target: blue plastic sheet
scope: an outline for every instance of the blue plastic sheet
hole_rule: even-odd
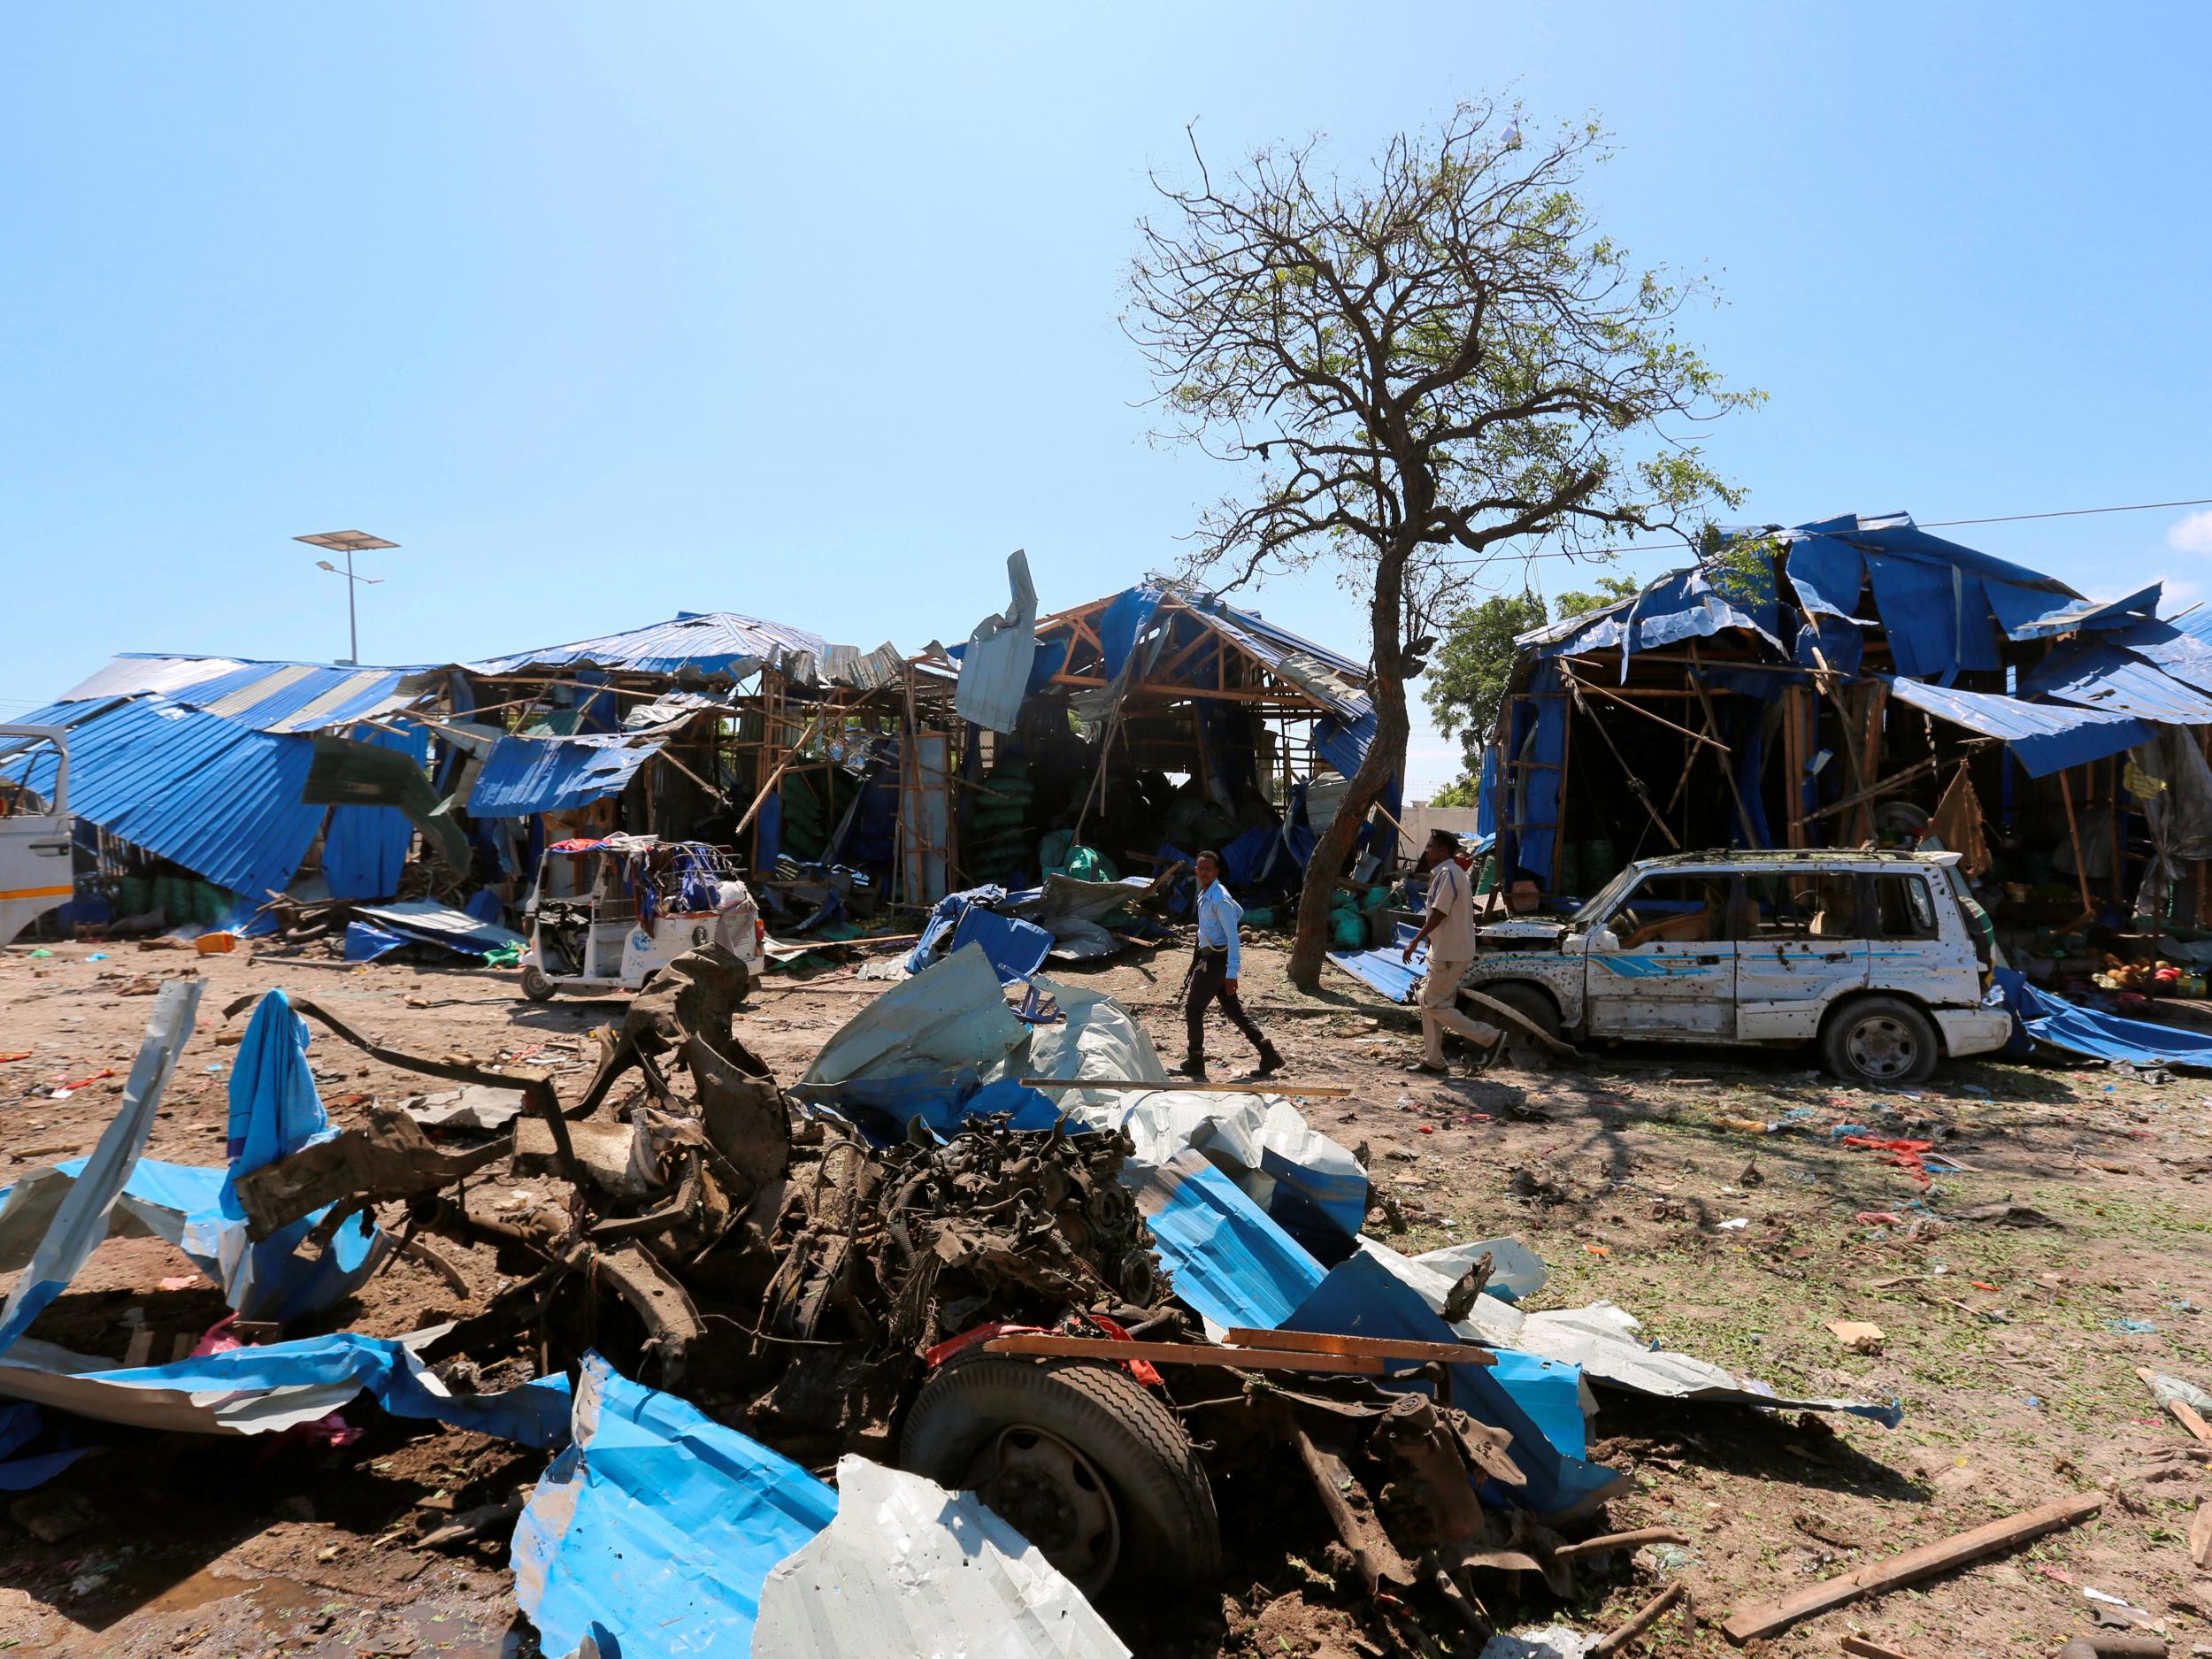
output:
[[[1185,1152],[1160,1168],[1127,1167],[1124,1172],[1148,1223],[1159,1258],[1176,1294],[1205,1318],[1222,1328],[1279,1329],[1320,1286],[1325,1275],[1322,1266],[1217,1168],[1196,1152]]]
[[[972,943],[982,949],[1002,985],[1028,979],[1040,970],[1053,942],[1053,935],[1045,929],[1018,918],[1002,916],[972,902],[963,911],[953,935],[950,949],[955,951]]]
[[[14,1457],[14,1453],[37,1437],[44,1427],[42,1415],[37,1406],[20,1402],[0,1405],[0,1492],[22,1492],[39,1486],[94,1448],[88,1446],[68,1447],[25,1457]]]
[[[2021,1026],[2032,1039],[2067,1051],[2098,1060],[2212,1070],[2212,1035],[2131,1019],[2078,1006],[2038,987],[2015,970],[1998,970],[1994,976]]]
[[[1528,1479],[1521,1488],[1486,1486],[1485,1496],[1494,1503],[1514,1502],[1546,1516],[1582,1513],[1625,1484],[1617,1472],[1587,1462],[1579,1367],[1505,1349],[1494,1350],[1495,1366],[1448,1366],[1449,1404],[1512,1435],[1509,1455]],[[1284,1325],[1299,1331],[1448,1343],[1460,1340],[1451,1327],[1380,1261],[1363,1251],[1334,1267]],[[1427,1384],[1386,1378],[1381,1386],[1431,1392]]]
[[[708,1418],[684,1401],[625,1379],[595,1353],[583,1359],[574,1402],[572,1442],[541,1479],[517,1526],[512,1546],[516,1597],[548,1654],[569,1654],[588,1636],[597,1638],[602,1654],[639,1659],[673,1655],[749,1655],[763,1586],[770,1571],[828,1525],[837,1511],[835,1491],[787,1458]]]
[[[336,1137],[319,1099],[306,1058],[310,1031],[280,990],[272,990],[259,1002],[237,1052],[230,1077],[227,1150],[232,1162],[219,1188],[215,1217],[192,1216],[194,1231],[217,1233],[221,1240],[214,1272],[231,1305],[246,1319],[291,1319],[328,1308],[360,1286],[380,1262],[388,1246],[365,1211],[347,1220],[326,1245],[311,1254],[300,1253],[328,1208],[300,1219],[257,1244],[247,1241],[247,1218],[235,1190],[238,1179],[312,1144]]]
[[[95,1419],[217,1432],[265,1432],[326,1415],[365,1389],[392,1416],[436,1421],[535,1447],[558,1446],[567,1438],[569,1409],[566,1379],[556,1376],[494,1394],[456,1395],[443,1393],[420,1361],[398,1340],[339,1333],[239,1348],[148,1368],[55,1371],[0,1357],[0,1393],[31,1395]],[[308,1402],[286,1412],[284,1394],[308,1394]],[[266,1418],[256,1415],[265,1402],[273,1409]]]

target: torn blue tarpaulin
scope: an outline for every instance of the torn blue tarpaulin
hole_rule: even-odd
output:
[[[1620,649],[1624,680],[1631,655],[1739,627],[1757,633],[1781,650],[1779,611],[1771,568],[1763,563],[1747,570],[1688,568],[1657,578],[1633,598],[1588,614],[1568,618],[1519,636],[1517,643],[1544,657],[1586,655],[1605,649]]]
[[[2035,1041],[2089,1058],[2144,1065],[2179,1065],[2212,1071],[2212,1035],[2120,1017],[2073,1004],[2036,986],[2016,970],[1998,969],[1994,976],[2022,1028]]]
[[[0,1396],[27,1400],[90,1418],[172,1432],[228,1434],[274,1432],[323,1418],[365,1390],[392,1416],[439,1422],[534,1447],[558,1446],[568,1435],[567,1380],[558,1375],[495,1393],[451,1394],[412,1349],[434,1332],[399,1340],[337,1333],[259,1346],[246,1346],[151,1367],[102,1369],[108,1363],[35,1340],[21,1340],[0,1358]]]
[[[186,1230],[204,1253],[211,1234],[216,1254],[212,1274],[223,1286],[227,1301],[244,1319],[280,1321],[299,1317],[334,1305],[364,1284],[388,1255],[390,1244],[365,1210],[342,1224],[328,1242],[309,1254],[302,1252],[328,1207],[278,1231],[259,1243],[249,1242],[247,1217],[235,1191],[239,1179],[308,1146],[334,1138],[307,1063],[310,1031],[280,989],[263,996],[240,1044],[229,1079],[229,1110],[227,1149],[232,1164],[220,1182],[214,1217],[203,1210],[186,1217]]]
[[[771,1570],[826,1528],[836,1514],[836,1493],[797,1464],[706,1417],[684,1401],[623,1379],[595,1352],[583,1358],[574,1401],[572,1442],[538,1482],[513,1535],[512,1559],[517,1601],[549,1654],[568,1654],[593,1636],[602,1655],[649,1659],[663,1655],[749,1655],[762,1588]]]
[[[1176,1294],[1217,1328],[1279,1329],[1323,1282],[1325,1269],[1224,1173],[1198,1152],[1185,1150],[1158,1167],[1130,1163],[1123,1174],[1149,1225],[1156,1254]]]
[[[904,964],[909,973],[918,973],[941,957],[943,949],[949,949],[948,937],[972,903],[995,908],[1008,898],[1008,890],[1002,886],[990,884],[947,895],[936,902],[929,919]]]
[[[1501,885],[1508,885],[1525,870],[1542,886],[1551,885],[1559,818],[1559,787],[1563,769],[1567,727],[1566,703],[1559,663],[1543,660],[1531,676],[1527,695],[1515,699],[1509,706],[1503,817],[1499,827],[1499,853],[1504,868]]]
[[[1498,1350],[1494,1365],[1449,1365],[1449,1404],[1512,1435],[1509,1454],[1525,1476],[1525,1486],[1486,1488],[1492,1502],[1512,1502],[1555,1519],[1585,1513],[1626,1486],[1624,1476],[1587,1461],[1580,1368],[1509,1350]],[[1337,1334],[1449,1343],[1460,1340],[1451,1327],[1379,1258],[1364,1248],[1334,1268],[1286,1322],[1286,1329]],[[1432,1392],[1427,1384],[1385,1378],[1383,1387]]]
[[[2154,618],[2162,592],[2162,582],[2156,582],[2116,601],[2101,602],[2078,598],[2055,600],[2051,595],[2025,594],[1993,586],[1990,592],[1999,619],[2011,638],[2020,640],[2127,628]]]
[[[995,732],[1012,733],[1029,686],[1030,671],[1036,653],[1037,596],[1024,552],[1018,550],[1008,558],[1007,567],[1011,599],[1007,610],[979,622],[960,657],[955,700],[956,713],[963,718]]]
[[[974,1118],[1004,1114],[1010,1129],[1044,1132],[1068,1123],[1053,1098],[1010,1077],[985,1084],[971,1066],[951,1073],[934,1077],[849,1080],[826,1091],[795,1090],[810,1102],[833,1108],[875,1145],[887,1146],[906,1139],[917,1121],[941,1140],[949,1139]],[[1068,1125],[1075,1133],[1087,1133],[1079,1123]]]
[[[2124,751],[2150,740],[2151,729],[2139,720],[2117,713],[2026,702],[2002,695],[1941,687],[1901,677],[1882,676],[1894,698],[1977,733],[2003,739],[2011,753],[2032,776],[2041,777]]]
[[[2131,653],[2100,641],[2078,640],[2060,645],[2041,663],[2022,675],[2018,683],[2022,695],[2045,697],[2083,707],[2113,711],[2162,724],[2198,725],[2212,723],[2212,696],[2164,672]]]
[[[1052,933],[1031,922],[997,913],[972,902],[963,912],[952,936],[950,949],[956,952],[972,943],[984,950],[1002,985],[1028,980],[1040,970],[1054,941]]]
[[[46,1426],[39,1407],[24,1402],[0,1405],[0,1491],[17,1492],[33,1489],[62,1471],[90,1450],[92,1447],[65,1445],[50,1451],[18,1458],[14,1454],[38,1437]]]

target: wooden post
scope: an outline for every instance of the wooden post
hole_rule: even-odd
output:
[[[2076,866],[2078,882],[2084,909],[2080,920],[2085,921],[2094,915],[2094,906],[2090,895],[2078,826],[2067,771],[2062,770],[2058,775],[2070,841]]]
[[[1786,780],[1786,845],[1793,849],[1807,846],[1806,826],[1798,820],[1804,809],[1804,769],[1808,757],[1805,747],[1804,716],[1810,695],[1805,687],[1793,686],[1784,693],[1784,764]]]
[[[1883,717],[1889,690],[1885,683],[1876,680],[1868,685],[1863,716],[1863,757],[1859,767],[1860,780],[1878,778],[1882,743]],[[1862,844],[1873,836],[1873,816],[1870,798],[1856,817],[1854,842]],[[1847,731],[1845,742],[1849,743],[1851,734]]]
[[[1707,728],[1717,743],[1721,736],[1716,710],[1703,682],[1697,646],[1694,641],[1690,647],[1692,664],[1688,671],[1691,683],[1696,692]],[[1756,833],[1732,766],[1724,761],[1722,770],[1743,833],[1746,848],[1755,844]]]

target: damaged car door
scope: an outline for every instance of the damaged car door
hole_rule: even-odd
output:
[[[1586,1028],[1591,1035],[1645,1038],[1730,1038],[1735,1034],[1734,999],[1738,948],[1732,933],[1737,886],[1728,873],[1664,872],[1647,873],[1629,890],[1607,918],[1593,925],[1587,936],[1585,985]]]
[[[68,902],[74,895],[72,827],[67,807],[67,738],[60,727],[0,724],[0,947],[4,947],[40,916]]]
[[[1818,1035],[1822,1016],[1836,999],[1867,985],[1869,966],[1868,929],[1863,919],[1861,878],[1847,871],[1748,875],[1741,878],[1745,901],[1740,908],[1744,936],[1738,941],[1736,1036],[1744,1041],[1809,1041]]]

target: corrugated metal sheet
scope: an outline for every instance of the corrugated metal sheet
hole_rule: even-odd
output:
[[[770,665],[801,684],[831,683],[870,690],[894,682],[903,669],[904,658],[887,643],[864,654],[852,646],[834,645],[807,631],[732,612],[680,613],[672,619],[612,634],[461,664],[470,672],[483,674],[552,673],[587,667],[704,679],[742,680]]]
[[[413,669],[301,663],[265,662],[198,657],[123,656],[65,694],[63,703],[154,694],[260,731],[306,733],[372,718],[403,705],[410,700],[400,687]]]
[[[1945,688],[1899,677],[1883,676],[1893,697],[1978,733],[2004,739],[2013,755],[2032,776],[2040,777],[2123,751],[2149,740],[2152,730],[2140,720],[2123,714],[2027,702],[2002,695]]]
[[[2111,635],[2111,642],[2155,664],[2162,672],[2201,690],[2212,691],[2212,610],[2198,610],[2174,620],[2145,622]]]
[[[506,735],[492,748],[475,782],[465,808],[472,818],[515,817],[567,810],[620,793],[644,761],[662,749],[664,734],[609,734],[554,738]]]
[[[71,812],[256,902],[289,883],[321,825],[325,809],[299,803],[312,754],[312,739],[265,733],[156,696],[55,704],[26,718],[68,727]],[[35,790],[50,787],[52,762],[30,759],[27,780]]]
[[[2079,641],[2061,647],[2019,680],[2022,695],[2043,696],[2086,708],[2112,710],[2155,722],[2180,725],[2212,724],[2212,697],[2159,671],[2132,654],[2101,642]]]

